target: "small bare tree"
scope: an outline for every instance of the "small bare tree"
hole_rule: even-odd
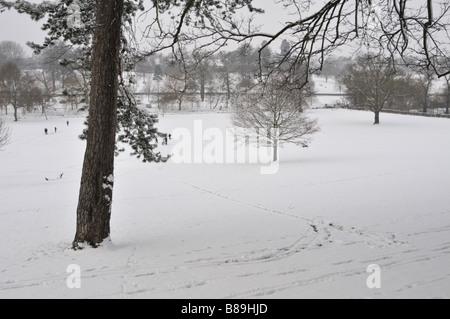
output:
[[[190,94],[194,93],[196,85],[191,73],[186,71],[186,69],[182,70],[178,70],[176,67],[175,71],[170,74],[168,74],[164,84],[163,90],[162,103],[177,103],[178,107],[178,111],[182,111],[183,107],[183,103],[187,101]]]
[[[393,97],[388,103],[387,107],[394,110],[405,111],[417,110],[418,105],[421,105],[422,101],[422,87],[417,78],[414,78],[414,75],[407,69],[401,70],[401,73],[396,75],[395,82],[395,91]]]
[[[175,75],[168,77],[164,84],[163,93],[164,93],[161,99],[160,103],[166,106],[166,108],[168,104],[178,104],[178,111],[182,111],[182,107],[186,92],[187,92],[187,87],[186,82],[184,78],[183,79],[184,75],[180,73],[179,75]]]
[[[385,60],[379,56],[375,57],[368,55],[359,58],[357,62],[349,66],[346,72],[338,78],[339,82],[346,86],[350,102],[354,106],[367,108],[375,114],[375,125],[380,124],[380,113],[385,107],[389,105],[394,96],[399,82],[396,81],[396,72],[391,59]]]
[[[16,123],[18,120],[18,110],[21,108],[27,108],[27,110],[31,110],[35,104],[39,104],[42,98],[42,95],[40,91],[34,84],[34,78],[26,73],[24,76],[18,66],[14,62],[9,62],[0,67],[0,88],[3,104],[12,106],[14,110],[14,116]]]
[[[228,109],[228,104],[231,98],[232,86],[233,83],[231,75],[232,71],[231,72],[232,65],[231,54],[228,52],[220,52],[219,55],[219,59],[221,66],[219,66],[218,71],[218,75],[219,79],[222,83],[223,87],[225,87],[226,91],[227,107]]]
[[[431,94],[431,90],[434,82],[436,78],[435,79],[435,74],[432,69],[425,66],[417,66],[413,68],[417,71],[416,72],[417,78],[421,88],[422,98],[423,113],[428,113],[430,106]]]
[[[3,105],[12,105],[14,112],[15,121],[18,121],[17,111],[20,106],[19,100],[20,100],[19,94],[20,86],[21,72],[17,65],[12,62],[8,62],[3,65],[0,69],[0,90],[2,94]]]
[[[41,102],[41,111],[46,117],[47,119],[46,112],[47,104],[50,100],[52,97],[51,83],[50,78],[49,78],[44,70],[40,70],[40,71],[34,73],[33,76],[39,84],[39,86],[43,88],[42,95],[43,93],[43,98]]]
[[[8,144],[9,144],[10,132],[9,128],[6,125],[2,118],[0,118],[0,149]]]
[[[307,147],[310,140],[310,136],[319,130],[318,124],[316,120],[309,119],[303,111],[307,96],[306,89],[298,91],[285,86],[285,82],[281,78],[272,78],[264,84],[261,84],[250,90],[235,96],[233,103],[233,111],[232,118],[233,124],[237,127],[258,135],[257,143],[262,143],[266,140],[273,149],[273,160],[278,162],[278,150],[280,146],[287,143],[291,143],[305,147]]]

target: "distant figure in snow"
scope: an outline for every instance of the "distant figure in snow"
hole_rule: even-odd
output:
[[[164,145],[168,145],[168,139],[166,136],[164,139]]]
[[[57,132],[57,127],[53,128],[55,129],[55,135]]]
[[[159,143],[158,137],[155,138],[156,144],[160,144]]]
[[[69,121],[66,122],[67,126],[69,126]]]
[[[169,134],[169,140],[172,140],[172,136],[173,135]]]
[[[44,130],[45,135],[48,135],[48,130],[46,127]]]

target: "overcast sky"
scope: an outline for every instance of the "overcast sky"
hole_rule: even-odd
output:
[[[46,34],[41,29],[42,22],[35,22],[30,19],[27,15],[23,14],[18,14],[14,11],[7,11],[0,14],[0,41],[9,40],[20,43],[25,48],[25,44],[27,41],[42,42]],[[31,49],[27,49],[27,53],[31,53]]]

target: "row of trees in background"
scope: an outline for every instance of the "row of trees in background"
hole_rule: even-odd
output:
[[[341,75],[337,76],[338,82],[346,88],[347,98],[351,106],[357,108],[366,108],[375,113],[375,124],[380,124],[380,113],[386,109],[402,111],[418,110],[421,109],[423,113],[427,113],[432,105],[436,108],[440,108],[445,109],[445,113],[449,115],[450,103],[450,76],[445,76],[444,79],[446,84],[441,91],[432,95],[432,88],[437,78],[431,69],[411,61],[411,65],[397,65],[393,59],[380,56],[367,54],[367,55],[360,57],[353,63],[349,64]]]
[[[62,102],[70,103],[72,108],[77,108],[81,102],[88,102],[89,90],[89,72],[87,67],[76,63],[68,63],[68,61],[76,61],[80,53],[76,50],[62,42],[58,42],[44,50],[38,55],[27,57],[21,45],[12,41],[1,41],[0,46],[0,106],[7,115],[9,106],[13,109],[15,120],[18,120],[17,110],[21,109],[25,112],[31,112],[37,108],[44,114],[49,106],[54,103],[56,96],[65,96]]]
[[[184,52],[183,59],[175,61],[171,55],[155,54],[136,64],[129,78],[131,89],[134,93],[146,94],[150,99],[153,95],[154,106],[163,112],[169,109],[182,110],[188,103],[195,104],[206,101],[210,109],[228,108],[232,95],[252,88],[256,83],[256,75],[262,68],[264,72],[269,72],[271,64],[291,48],[289,42],[284,41],[277,52],[266,48],[260,53],[260,48],[266,46],[265,41],[259,46],[243,44],[233,51],[224,51],[205,57],[194,53]],[[421,109],[425,114],[432,108],[444,109],[449,115],[450,101],[450,76],[444,77],[446,85],[439,91],[432,93],[431,90],[437,79],[432,69],[418,65],[413,61],[408,65],[398,66],[393,59],[367,55],[358,58],[356,62],[345,58],[331,57],[325,61],[320,74],[328,80],[335,78],[341,86],[341,92],[347,94],[350,105],[357,108],[367,108],[375,113],[375,123],[379,123],[379,113],[386,108],[404,111]],[[13,109],[16,121],[19,108],[29,112],[37,108],[44,114],[56,95],[65,95],[64,101],[70,103],[72,109],[89,102],[90,66],[82,62],[82,52],[62,42],[58,42],[42,51],[41,54],[26,58],[23,48],[18,44],[11,41],[2,41],[0,45],[0,106],[8,115],[8,106]],[[313,82],[309,79],[309,90],[313,89]]]
[[[185,51],[181,60],[174,60],[172,55],[155,54],[137,63],[131,71],[127,72],[128,84],[132,92],[157,97],[155,103],[157,108],[164,111],[170,108],[174,108],[181,111],[186,104],[208,102],[209,108],[214,109],[228,108],[232,95],[249,89],[258,83],[256,76],[261,66],[259,55],[260,47],[248,44],[243,44],[233,51],[224,51],[206,56]],[[4,81],[0,93],[3,102],[1,106],[7,114],[9,105],[16,111],[21,108],[25,111],[30,111],[37,107],[44,113],[54,97],[62,94],[72,107],[78,108],[82,104],[88,104],[89,100],[90,74],[90,63],[83,62],[83,52],[61,42],[57,42],[46,48],[38,55],[26,58],[23,48],[18,44],[11,41],[0,42],[0,67],[4,66],[5,70],[14,68],[16,73],[20,72],[20,78],[27,81],[27,86],[10,84],[18,81],[16,76],[9,72],[2,72]],[[263,66],[267,71],[271,61],[279,58],[280,54],[290,49],[288,41],[283,41],[278,52],[274,52],[267,48],[263,50]],[[33,87],[33,95],[25,103],[20,99],[13,103],[13,96],[20,96],[25,97],[26,91]],[[307,87],[312,88],[312,80]],[[264,41],[261,46],[265,45]]]
[[[258,57],[258,48],[245,43],[233,52],[223,52],[205,57],[197,54],[185,53],[182,60],[174,60],[171,55],[156,54],[147,58],[136,65],[128,74],[128,79],[132,92],[137,93],[158,96],[157,107],[163,110],[175,105],[180,111],[186,102],[205,102],[209,96],[209,104],[211,108],[221,108],[228,103],[233,92],[249,88],[256,83],[255,75],[259,66]],[[10,41],[2,41],[0,45],[0,67],[5,66],[5,71],[14,67],[15,71],[20,70],[20,77],[28,80],[29,86],[41,91],[39,98],[28,101],[27,105],[19,101],[15,104],[11,103],[11,84],[6,82],[17,82],[17,74],[13,76],[11,72],[2,72],[5,81],[3,87],[0,92],[3,102],[1,106],[7,114],[9,105],[15,109],[21,108],[28,111],[39,105],[43,113],[53,97],[60,95],[64,95],[69,103],[76,108],[83,103],[88,105],[89,99],[90,73],[90,63],[86,63],[83,57],[84,52],[60,41],[43,49],[41,54],[26,58],[24,49],[17,43]],[[267,48],[264,52],[267,60],[273,53]],[[26,86],[14,86],[19,91]],[[15,94],[24,96],[26,92],[16,92]],[[287,42],[283,42],[281,49],[286,48]]]
[[[232,96],[251,89],[257,84],[256,77],[262,65],[263,71],[269,72],[271,66],[291,45],[285,40],[277,53],[267,48],[263,50],[263,59],[259,57],[259,47],[244,44],[234,51],[215,54],[202,59],[186,52],[183,56],[183,60],[175,63],[170,56],[158,55],[138,64],[135,70],[137,74],[141,74],[145,87],[145,92],[149,94],[158,93],[158,108],[165,110],[175,104],[180,111],[183,105],[188,103],[203,102],[209,98],[209,108],[222,108],[224,104],[228,107]],[[325,61],[322,70],[316,74],[328,79],[335,79],[341,87],[340,92],[348,96],[348,101],[353,107],[366,108],[375,112],[378,118],[379,112],[386,108],[403,111],[420,110],[425,114],[432,109],[445,109],[445,113],[449,115],[450,99],[450,76],[443,77],[438,86],[438,78],[432,69],[411,59],[410,63],[395,61],[389,57],[363,55],[355,60],[338,57],[331,57]],[[309,77],[307,88],[310,92],[314,91],[313,79]],[[139,83],[135,83],[135,92],[139,91]],[[385,101],[380,97],[385,94]],[[154,74],[151,79],[148,74]]]
[[[257,83],[257,75],[261,67],[261,62],[259,58],[259,52],[265,41],[259,46],[254,46],[249,43],[242,44],[235,51],[223,51],[213,54],[207,54],[203,52],[183,52],[178,59],[174,59],[173,55],[158,54],[151,56],[137,64],[133,71],[143,82],[134,81],[133,91],[137,93],[157,94],[159,96],[157,102],[159,109],[165,109],[175,106],[177,110],[182,110],[183,105],[189,103],[208,102],[211,109],[221,109],[229,106],[232,95],[253,88]],[[280,55],[290,44],[284,40],[279,50],[275,52],[267,48],[263,50],[263,69],[268,70],[270,61],[277,59]]]
[[[0,67],[0,104],[5,110],[6,114],[8,114],[8,107],[11,106],[13,110],[15,121],[18,121],[18,110],[22,108],[31,112],[36,105],[40,105],[44,111],[45,101],[42,90],[36,85],[34,77],[27,73],[23,74],[22,72],[16,64],[12,62],[8,62]]]

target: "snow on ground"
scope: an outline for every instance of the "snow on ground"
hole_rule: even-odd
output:
[[[124,153],[116,159],[115,188],[112,225],[112,242],[98,249],[88,249],[76,252],[69,249],[75,230],[75,215],[84,145],[77,137],[81,132],[83,119],[74,117],[66,127],[66,118],[30,119],[8,124],[12,130],[12,143],[0,152],[0,298],[346,298],[450,298],[450,149],[448,145],[450,126],[449,120],[383,114],[381,126],[372,126],[372,113],[341,110],[313,110],[311,115],[318,118],[322,128],[308,149],[286,146],[281,152],[281,162],[278,174],[260,175],[260,165],[144,164]],[[179,127],[192,128],[194,120],[202,118],[204,130],[209,127],[225,128],[229,126],[227,114],[203,114],[199,115],[169,115],[161,119],[160,128],[169,132]],[[379,264],[381,271],[381,289],[370,289],[366,286],[368,265]],[[79,265],[81,272],[81,289],[69,289],[67,266]],[[51,134],[44,135],[44,127],[49,127]]]

